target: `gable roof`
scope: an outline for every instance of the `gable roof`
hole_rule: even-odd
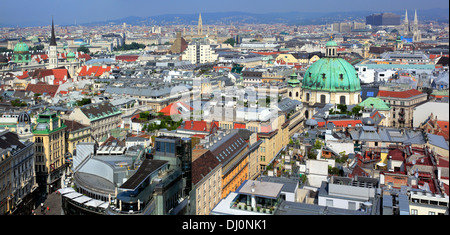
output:
[[[409,98],[415,96],[425,94],[415,89],[411,89],[409,90],[401,91],[397,91],[379,90],[377,97],[384,97],[401,98]]]
[[[80,123],[74,120],[67,120],[65,119],[63,120],[65,125],[67,126],[66,131],[74,131],[88,127],[89,126]]]
[[[44,95],[46,94],[52,97],[54,97],[57,92],[59,85],[51,85],[44,83],[39,83],[35,84],[28,84],[26,91],[31,91],[34,93],[38,93]]]
[[[81,107],[80,108],[81,111],[90,119],[94,119],[100,117],[106,116],[107,115],[116,114],[118,111],[116,107],[112,105],[109,101],[107,101],[100,103],[88,104]]]

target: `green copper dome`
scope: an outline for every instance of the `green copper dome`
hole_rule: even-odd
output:
[[[29,48],[27,44],[23,42],[20,42],[16,44],[14,48],[14,53],[29,53]]]
[[[335,57],[325,57],[320,59],[310,66],[306,72],[303,81],[302,88],[305,89],[335,92],[343,91],[350,92],[361,91],[360,82],[357,73],[353,66],[345,60],[341,58]]]
[[[338,46],[336,42],[333,40],[331,40],[326,43],[326,47],[333,46],[337,47]]]

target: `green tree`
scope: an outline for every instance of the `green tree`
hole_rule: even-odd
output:
[[[361,107],[359,106],[355,106],[354,108],[353,106],[351,113],[352,111],[352,114],[356,116],[360,116],[362,114],[359,113],[361,109]]]
[[[150,112],[148,111],[143,112],[139,113],[139,119],[142,120],[149,120],[150,116]]]
[[[323,143],[321,141],[317,140],[316,140],[314,145],[313,148],[316,149],[320,149],[322,147]]]
[[[122,51],[129,50],[136,50],[147,47],[143,44],[141,44],[134,42],[130,43],[132,44],[123,44],[123,45],[119,47],[115,47],[114,50]]]
[[[13,50],[9,49],[8,49],[5,47],[0,47],[0,53],[7,52],[13,52]]]
[[[344,104],[338,104],[337,108],[340,109],[341,113],[343,113],[347,112],[347,106]]]
[[[85,47],[86,46],[82,46],[76,49],[78,50],[76,51],[80,52],[84,52],[86,54],[90,54],[90,52],[89,48]]]
[[[236,42],[234,39],[235,38],[229,38],[225,41],[223,42],[226,43],[227,43],[231,45],[232,46],[234,46]]]
[[[82,106],[84,105],[89,104],[91,103],[91,99],[87,98],[82,98],[82,100],[77,101],[77,106]]]
[[[29,49],[30,51],[43,50],[44,49],[44,45],[36,45],[38,46],[30,47]]]
[[[11,103],[12,106],[19,107],[27,106],[27,103],[20,100],[21,99],[15,99],[17,100],[12,100]]]

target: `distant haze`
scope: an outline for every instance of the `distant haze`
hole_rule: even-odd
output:
[[[298,12],[320,13],[339,12],[354,12],[358,11],[371,12],[390,12],[407,10],[413,14],[414,9],[423,10],[436,8],[449,9],[449,0],[332,0],[324,0],[318,1],[302,0],[206,0],[132,0],[40,0],[22,0],[18,1],[3,1],[0,11],[0,26],[46,26],[50,24],[53,15],[56,24],[63,25],[80,24],[115,20],[132,16],[144,18],[169,14],[191,14],[221,12],[269,13]]]

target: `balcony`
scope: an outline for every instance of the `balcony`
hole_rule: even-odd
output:
[[[241,194],[236,197],[230,204],[230,208],[245,211],[272,215],[281,203],[282,200],[279,198],[275,199],[271,199],[259,197],[256,197],[256,205],[252,207],[251,202],[251,196]]]
[[[248,180],[238,189],[238,193],[236,197],[231,201],[230,205],[230,209],[234,209],[247,211],[256,213],[267,214],[273,214],[276,209],[280,204],[282,200],[280,194],[283,184],[278,184],[276,183]]]

